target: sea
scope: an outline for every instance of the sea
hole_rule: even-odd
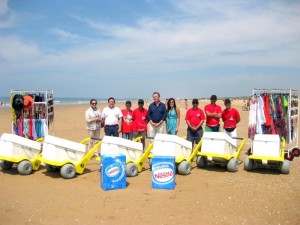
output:
[[[72,105],[81,104],[85,104],[89,105],[90,99],[92,98],[80,98],[62,97],[54,97],[54,105]],[[0,96],[0,107],[11,107],[10,98],[5,96]],[[125,102],[128,100],[133,101],[137,101],[138,99],[133,98],[121,99],[117,99],[116,97],[116,102]],[[97,103],[105,103],[107,102],[107,98],[97,98],[95,99],[99,102]]]

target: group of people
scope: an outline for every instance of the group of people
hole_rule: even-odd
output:
[[[165,104],[160,101],[160,95],[158,92],[154,92],[152,96],[154,101],[149,105],[148,109],[144,108],[144,99],[138,99],[138,107],[132,111],[131,107],[132,105],[130,101],[125,101],[125,109],[121,109],[115,106],[115,100],[112,96],[108,100],[108,106],[101,111],[97,106],[97,99],[90,99],[90,108],[86,111],[85,116],[89,136],[95,139],[100,139],[100,127],[104,127],[105,136],[114,136],[118,137],[121,132],[123,138],[131,140],[139,136],[143,137],[147,136],[148,126],[149,128],[149,136],[154,138],[157,133],[163,133],[164,129],[164,124],[166,124],[166,133],[173,135],[177,135],[180,123],[180,111],[174,98],[169,98]],[[211,103],[204,107],[204,111],[199,108],[199,103],[198,99],[192,99],[192,107],[186,111],[185,119],[187,126],[187,140],[197,144],[201,140],[203,133],[203,124],[206,120],[205,129],[206,132],[220,132],[220,119],[222,119],[224,123],[224,132],[225,132],[232,137],[237,137],[236,126],[240,119],[239,112],[231,106],[231,102],[228,98],[224,100],[225,108],[223,111],[220,106],[216,104],[217,99],[217,95],[212,95],[210,99]],[[94,144],[95,140],[92,139],[89,143],[89,150]],[[143,147],[145,147],[145,138],[142,138]]]

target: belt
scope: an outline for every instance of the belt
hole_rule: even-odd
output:
[[[108,127],[114,127],[119,125],[117,124],[113,125],[104,125]]]

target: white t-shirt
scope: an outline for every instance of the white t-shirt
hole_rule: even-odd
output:
[[[122,118],[123,116],[121,110],[117,107],[112,108],[112,109],[108,107],[105,107],[102,112],[101,117],[104,118],[105,118],[105,125],[114,125],[119,124],[119,118]]]

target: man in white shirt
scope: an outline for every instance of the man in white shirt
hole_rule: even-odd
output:
[[[121,125],[122,121],[121,119],[123,116],[121,111],[120,108],[116,107],[115,104],[115,99],[112,97],[111,96],[108,100],[108,106],[103,109],[101,116],[104,120],[104,127],[105,135],[108,136],[113,136],[118,137],[120,132],[121,132]]]
[[[102,119],[101,117],[101,113],[100,109],[97,108],[97,100],[95,99],[91,99],[90,102],[90,107],[85,113],[85,118],[87,126],[86,127],[88,131],[89,137],[94,138],[100,139],[100,132]],[[94,145],[97,140],[90,140],[88,144],[88,150],[90,150]],[[95,155],[98,155],[99,154],[98,149],[95,153]]]

